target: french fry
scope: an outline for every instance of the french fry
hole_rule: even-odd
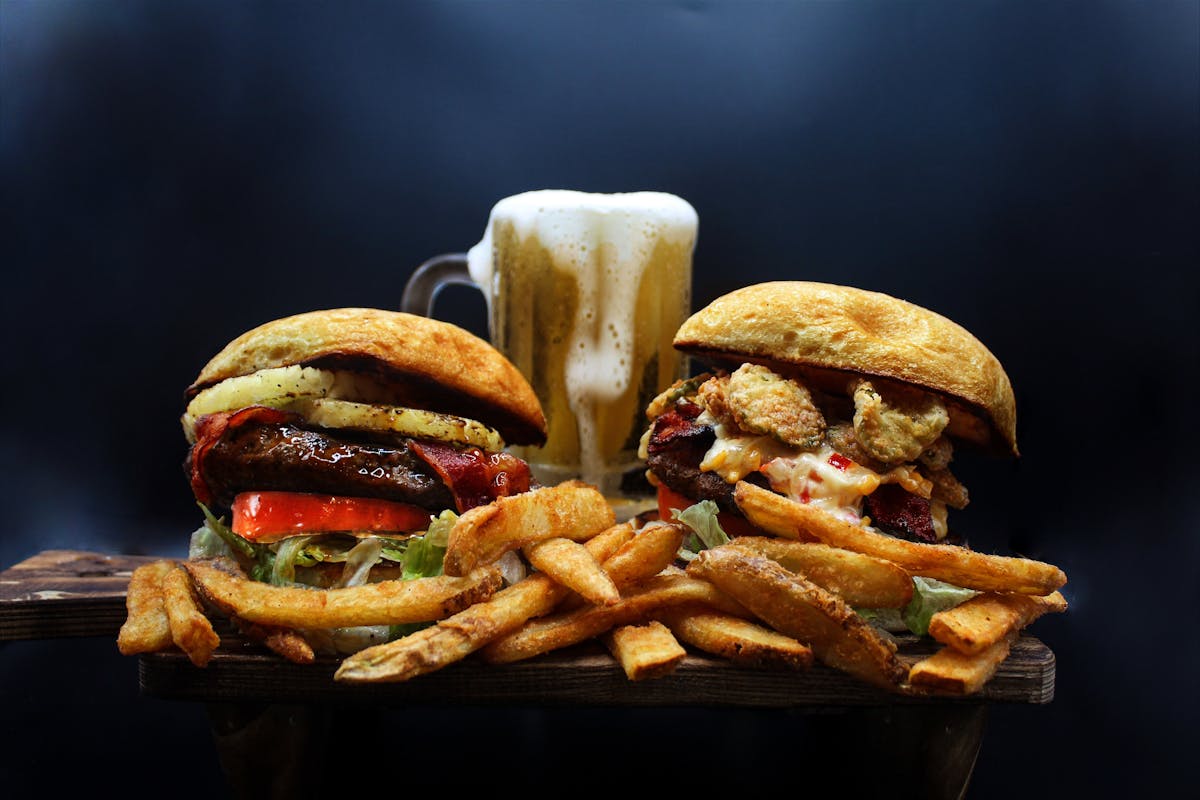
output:
[[[1066,575],[1056,566],[1035,560],[979,553],[959,546],[917,543],[881,534],[842,520],[809,505],[793,502],[768,490],[742,481],[735,486],[735,502],[753,524],[773,534],[795,538],[798,531],[806,532],[829,545],[877,557],[895,563],[911,574],[934,578],[962,587],[984,591],[1005,591],[1044,596],[1066,584]]]
[[[119,632],[117,641],[119,653],[125,655],[162,651],[170,647],[172,643],[170,624],[164,604],[162,588],[162,580],[175,565],[171,560],[158,560],[138,567],[132,573],[126,596],[127,617]]]
[[[442,576],[399,581],[385,581],[350,587],[323,590],[276,586],[252,581],[243,576],[232,574],[209,561],[188,561],[185,566],[205,598],[223,613],[263,625],[296,629],[317,629],[372,625],[384,625],[431,621],[444,618],[493,595],[504,584],[499,568],[494,566],[481,567],[465,577]]]
[[[609,606],[587,606],[530,621],[517,630],[492,642],[480,650],[480,656],[489,663],[507,663],[521,660],[582,642],[596,637],[615,627],[639,623],[670,607],[691,604],[707,605],[734,615],[749,616],[749,612],[720,591],[709,582],[685,575],[657,575],[629,587],[619,603]]]
[[[644,527],[615,554],[603,562],[603,568],[618,588],[624,587],[656,575],[673,563],[688,529],[679,522]]]
[[[953,608],[933,614],[929,626],[929,633],[932,638],[962,653],[970,655],[981,653],[1014,632],[1019,631],[1046,613],[1066,611],[1067,602],[1059,591],[1044,597],[1018,594],[983,593]]]
[[[490,599],[474,604],[434,625],[393,641],[362,650],[346,658],[335,673],[335,680],[351,683],[398,682],[431,672],[463,659],[490,641],[516,629],[530,618],[548,613],[570,593],[569,588],[545,574],[535,573],[500,591]],[[615,553],[633,535],[632,526],[622,524],[613,526],[589,540],[584,546],[592,558],[601,561]]]
[[[584,545],[565,538],[552,538],[525,546],[524,553],[532,566],[551,577],[557,582],[571,589],[589,602],[601,605],[610,605],[620,600],[620,593],[613,581]]]
[[[777,631],[808,645],[822,663],[841,670],[879,687],[896,690],[904,680],[907,670],[896,657],[894,644],[884,638],[838,597],[769,559],[732,548],[717,548],[701,552],[688,566],[688,574],[711,582]]]
[[[261,643],[269,649],[293,663],[302,664],[312,664],[315,660],[315,653],[312,646],[300,632],[286,628],[265,626],[233,616],[231,620],[245,637]]]
[[[680,608],[660,612],[659,618],[665,622],[678,639],[698,649],[724,658],[737,665],[758,668],[775,668],[797,670],[808,668],[812,664],[813,654],[811,648],[783,634],[752,621],[703,608]]]
[[[722,546],[736,548],[769,558],[791,571],[802,575],[814,583],[842,598],[848,605],[858,608],[902,608],[910,602],[913,591],[913,581],[906,571],[889,561],[819,543],[758,536],[741,536]]]
[[[687,655],[686,651],[679,643],[668,627],[652,619],[647,624],[622,626],[612,630],[603,636],[605,645],[621,665],[628,679],[633,682],[661,677],[672,672]]]
[[[214,650],[219,646],[220,640],[211,623],[201,610],[188,572],[181,565],[174,565],[162,578],[163,601],[169,622],[172,640],[189,658],[193,664],[199,667],[206,666]]]
[[[564,537],[583,542],[615,523],[614,511],[600,492],[594,487],[579,481],[567,481],[554,486],[541,488],[501,498],[489,504],[471,509],[458,518],[449,535],[443,570],[447,576],[464,576],[479,566],[492,563],[505,553],[545,539]]]
[[[934,654],[914,664],[909,671],[909,684],[919,691],[940,692],[961,695],[975,694],[992,678],[999,666],[1009,654],[1011,645],[1018,633],[1014,632],[985,649],[970,655],[962,653],[952,647],[944,646]]]

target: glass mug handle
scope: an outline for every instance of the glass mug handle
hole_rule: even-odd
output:
[[[423,263],[413,272],[405,286],[400,303],[400,310],[404,312],[428,317],[432,317],[437,295],[446,285],[465,285],[481,288],[470,276],[468,268],[468,258],[466,253],[451,253],[432,257]]]

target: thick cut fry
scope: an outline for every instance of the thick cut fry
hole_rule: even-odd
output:
[[[711,582],[773,628],[810,646],[818,659],[827,665],[848,673],[876,686],[894,690],[904,681],[907,670],[896,657],[894,644],[882,638],[876,630],[836,596],[769,559],[730,548],[718,548],[704,551],[688,566],[688,574]]]
[[[450,533],[443,568],[447,576],[464,576],[479,566],[491,563],[505,553],[545,539],[563,537],[582,542],[615,524],[615,514],[603,495],[594,487],[579,481],[568,481],[551,487],[545,487],[501,498],[489,504],[471,509],[459,517]]]
[[[769,558],[791,571],[802,575],[819,586],[838,595],[850,606],[858,608],[902,608],[911,600],[913,589],[912,578],[907,572],[889,561],[819,543],[767,537],[747,536],[735,538],[724,546],[737,548]]]
[[[334,678],[348,683],[399,682],[434,671],[464,658],[494,639],[516,629],[530,618],[548,613],[569,594],[571,590],[544,574],[533,574],[499,592],[491,599],[475,604],[432,626],[391,642],[364,649],[344,660]],[[584,545],[592,558],[601,561],[615,553],[633,534],[631,526],[621,523],[594,537]]]
[[[604,570],[619,588],[654,576],[673,563],[688,529],[680,523],[667,523],[660,525],[648,526],[644,528],[615,554],[603,562]]]
[[[758,668],[778,668],[796,670],[808,668],[812,664],[813,654],[811,648],[790,637],[752,621],[702,608],[669,609],[659,615],[678,639],[698,649],[724,658],[737,665]]]
[[[235,616],[230,619],[247,638],[257,641],[289,661],[300,664],[310,664],[315,662],[315,652],[311,644],[300,632],[286,628],[266,626],[250,622]]]
[[[504,584],[499,568],[494,566],[482,567],[464,578],[443,576],[400,581],[388,581],[328,590],[282,587],[257,582],[229,573],[209,561],[189,561],[185,565],[204,597],[223,613],[263,625],[297,629],[319,629],[369,625],[384,625],[431,621],[444,618],[493,595]]]
[[[162,651],[170,647],[172,643],[170,624],[163,601],[162,580],[174,566],[174,562],[167,560],[159,560],[140,566],[132,573],[126,596],[127,618],[120,629],[117,641],[119,652],[125,655]]]
[[[1061,593],[1056,591],[1045,597],[1017,594],[986,593],[978,595],[956,607],[933,614],[929,626],[929,634],[936,640],[965,654],[977,654],[1027,626],[1045,613],[1066,611],[1067,604]]]
[[[525,546],[524,553],[532,566],[578,594],[589,602],[601,605],[610,605],[620,600],[620,593],[613,581],[584,545],[565,538],[553,538]]]
[[[686,656],[686,652],[669,629],[659,621],[652,620],[644,625],[632,625],[615,628],[604,636],[604,643],[621,665],[628,679],[632,681],[638,681],[660,677],[671,673]]]
[[[516,631],[489,644],[480,651],[481,658],[490,663],[506,663],[525,659],[591,639],[617,626],[633,624],[652,618],[663,609],[689,604],[710,606],[734,615],[749,616],[749,612],[708,582],[684,575],[664,575],[650,578],[630,587],[620,602],[611,606],[587,606],[531,621]]]
[[[219,646],[220,640],[211,623],[201,610],[189,574],[182,566],[176,565],[166,573],[162,580],[163,602],[169,619],[172,641],[187,655],[194,665],[201,667],[206,666],[214,650]]]
[[[1009,654],[1011,643],[1018,635],[1014,632],[980,652],[972,655],[963,654],[951,647],[943,647],[935,654],[914,664],[909,671],[909,681],[912,687],[921,690],[967,695],[977,692],[992,678],[999,666]]]
[[[773,534],[795,538],[797,531],[804,531],[827,544],[891,561],[912,574],[938,579],[961,587],[985,591],[1005,591],[1039,595],[1048,594],[1066,584],[1066,575],[1056,566],[1030,559],[984,554],[953,545],[939,545],[913,542],[878,533],[842,520],[811,506],[791,501],[766,489],[740,481],[735,488],[735,502],[753,524]]]

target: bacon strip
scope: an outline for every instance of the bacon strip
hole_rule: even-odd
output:
[[[478,448],[457,449],[443,444],[426,441],[413,441],[412,450],[429,464],[450,489],[454,496],[458,512],[463,513],[471,508],[487,504],[501,497],[529,491],[531,480],[530,470],[526,462],[508,453],[486,453]]]

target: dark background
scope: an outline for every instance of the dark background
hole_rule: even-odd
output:
[[[280,315],[339,305],[397,306],[405,279],[425,257],[473,245],[495,200],[527,189],[666,190],[688,199],[700,213],[694,305],[743,284],[784,277],[823,280],[885,291],[937,310],[974,331],[1006,365],[1018,395],[1020,462],[957,461],[973,503],[956,521],[978,547],[1037,556],[1067,570],[1070,612],[1033,628],[1058,654],[1057,697],[1050,706],[994,708],[970,796],[1141,796],[1172,789],[1188,773],[1200,662],[1197,632],[1196,394],[1200,185],[1200,13],[1193,2],[422,2],[414,3],[0,2],[0,161],[5,382],[0,449],[5,500],[0,567],[53,547],[178,555],[199,519],[182,474],[181,394],[210,355],[243,330]],[[121,658],[110,640],[0,643],[1,770],[8,788],[125,786],[135,796],[163,786],[180,795],[219,795],[223,786],[202,708],[138,696],[136,660]],[[678,781],[767,768],[810,787],[820,774],[797,757],[821,721],[750,713],[665,712],[564,715],[528,709],[405,713],[346,767],[394,776],[403,788],[443,772],[461,781],[529,761],[530,753],[611,735],[625,753],[664,752]],[[483,333],[483,301],[464,288],[443,294],[439,314]],[[487,739],[499,749],[496,764],[463,766],[454,753]]]

